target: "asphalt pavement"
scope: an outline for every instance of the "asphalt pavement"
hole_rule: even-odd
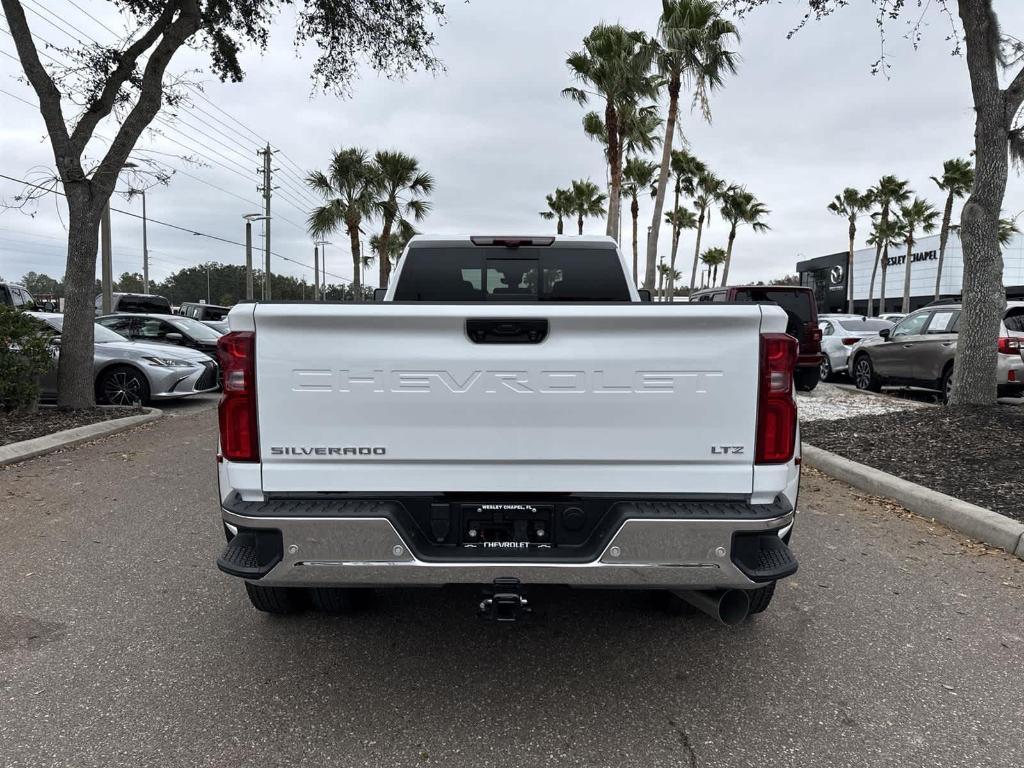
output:
[[[149,766],[547,766],[856,766],[1020,766],[1024,761],[1024,564],[807,471],[793,544],[802,568],[781,586],[769,611],[736,628],[719,627],[703,616],[668,616],[645,593],[533,589],[537,612],[530,624],[494,626],[476,620],[472,588],[381,592],[364,612],[350,617],[268,617],[251,609],[238,582],[218,572],[212,562],[223,544],[216,501],[213,399],[167,407],[168,417],[138,430],[0,470],[0,764],[6,768]]]

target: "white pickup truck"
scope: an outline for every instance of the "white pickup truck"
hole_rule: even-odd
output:
[[[417,237],[411,241],[381,302],[362,304],[268,302],[235,305],[229,316],[230,332],[219,340],[224,392],[220,406],[219,488],[227,546],[217,563],[221,570],[242,579],[255,608],[281,614],[309,605],[332,613],[349,609],[360,588],[483,584],[482,615],[512,621],[527,609],[524,585],[660,589],[732,625],[768,607],[776,581],[795,572],[797,563],[788,546],[796,508],[800,463],[793,371],[798,351],[782,309],[768,304],[652,303],[642,301],[613,239],[602,237]]]

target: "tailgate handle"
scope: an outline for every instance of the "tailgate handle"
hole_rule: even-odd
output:
[[[466,320],[466,332],[471,342],[479,344],[536,344],[541,342],[547,337],[549,324],[547,319],[513,319],[491,318],[471,318]]]

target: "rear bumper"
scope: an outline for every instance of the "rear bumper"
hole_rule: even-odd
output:
[[[806,354],[802,353],[798,355],[797,367],[819,367],[824,357],[823,353]]]
[[[795,516],[792,510],[772,517],[753,516],[731,519],[676,519],[635,518],[622,520],[596,557],[584,562],[536,558],[510,558],[502,554],[471,559],[428,560],[418,553],[387,516],[348,517],[250,516],[222,509],[223,521],[237,531],[281,532],[273,547],[278,548],[258,577],[258,584],[270,586],[403,586],[489,583],[500,577],[513,577],[524,583],[557,584],[581,587],[714,589],[721,588],[752,589],[795,572],[797,563],[779,537],[790,529]],[[255,582],[257,573],[232,564],[247,559],[230,555],[231,543],[217,564],[224,571]],[[758,541],[764,555],[745,555],[743,542]]]

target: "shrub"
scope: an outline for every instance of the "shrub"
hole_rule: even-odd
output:
[[[7,305],[0,305],[0,410],[33,409],[39,400],[39,377],[54,364],[53,356],[49,343],[50,334],[45,333],[45,327],[36,319]]]

